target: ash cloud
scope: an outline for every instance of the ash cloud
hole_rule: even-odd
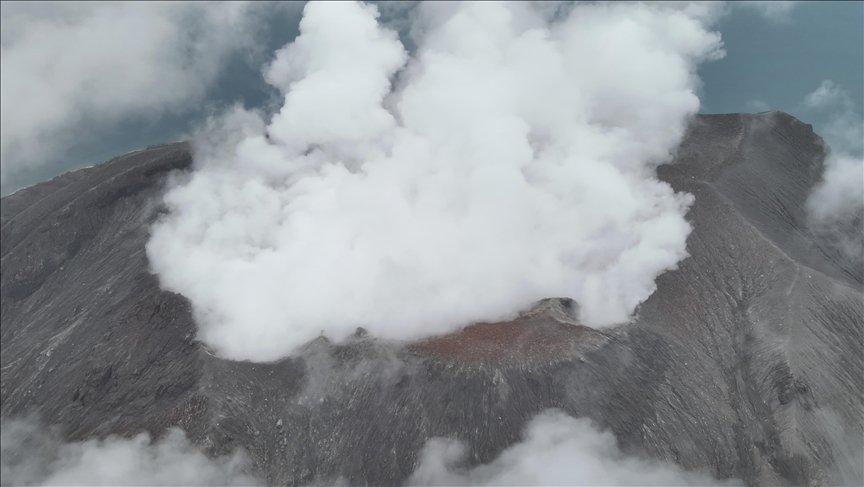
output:
[[[418,464],[409,482],[413,485],[625,485],[641,486],[700,485],[743,485],[737,480],[720,481],[706,474],[684,470],[673,464],[626,455],[618,447],[613,435],[594,426],[588,419],[571,417],[558,410],[546,410],[535,417],[526,427],[523,441],[508,448],[488,464],[471,467],[464,466],[467,449],[464,444],[452,439],[436,438],[428,441],[419,455]]]
[[[161,439],[153,441],[146,432],[128,439],[116,436],[79,442],[64,442],[57,428],[48,428],[32,418],[20,419],[4,419],[0,431],[0,448],[2,452],[0,471],[3,486],[53,485],[74,486],[116,485],[167,486],[190,485],[264,485],[247,473],[248,461],[245,454],[238,450],[232,454],[214,458],[209,457],[189,441],[181,430],[171,429]]]
[[[281,49],[265,72],[266,80],[284,92],[284,107],[265,124],[255,114],[232,114],[250,134],[220,153],[198,157],[192,178],[170,191],[164,200],[171,214],[153,227],[147,254],[164,287],[190,298],[200,329],[199,337],[222,355],[233,359],[273,360],[322,334],[339,341],[363,325],[372,335],[392,339],[410,339],[448,332],[473,321],[503,319],[547,296],[570,296],[580,302],[583,322],[596,327],[626,322],[637,305],[655,290],[654,278],[686,256],[685,243],[690,227],[684,217],[692,198],[655,179],[655,167],[667,160],[681,138],[689,116],[698,111],[696,66],[701,62],[722,56],[721,38],[687,10],[660,6],[599,4],[577,5],[553,19],[526,3],[422,4],[414,14],[415,54],[410,59],[395,33],[378,25],[376,7],[353,3],[308,3],[297,40]]]

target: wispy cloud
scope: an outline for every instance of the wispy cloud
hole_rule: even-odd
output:
[[[686,471],[671,463],[629,456],[620,451],[612,434],[597,428],[588,419],[571,417],[558,410],[547,410],[537,416],[528,424],[522,441],[506,449],[490,463],[469,468],[462,467],[468,448],[458,441],[441,438],[431,439],[420,453],[418,465],[409,483],[416,485],[605,485],[660,486],[683,485],[741,485],[738,480],[719,481],[704,473]]]
[[[828,145],[822,180],[813,190],[807,202],[811,225],[815,231],[823,234],[859,266],[864,265],[864,119],[861,112],[844,89],[831,80],[824,80],[816,89],[805,97],[802,103],[802,112],[815,119],[823,121],[819,130]]]
[[[763,1],[741,1],[729,2],[732,6],[753,11],[769,21],[780,24],[786,24],[791,22],[792,13],[800,2],[794,1]]]
[[[224,456],[211,457],[187,440],[185,434],[178,430],[170,430],[159,441],[154,441],[145,432],[129,439],[115,436],[78,442],[64,442],[56,429],[49,428],[32,419],[4,419],[0,431],[0,469],[3,485],[109,486],[126,485],[155,486],[200,485],[262,485],[259,481],[247,473],[248,458],[240,451]]]
[[[165,113],[181,113],[199,106],[231,55],[254,48],[257,19],[271,4],[235,2],[123,2],[64,3],[2,2],[2,54],[0,61],[0,136],[0,172],[4,188],[14,187],[18,177],[64,157],[64,152],[78,140],[95,138],[111,125],[130,119],[157,119]]]

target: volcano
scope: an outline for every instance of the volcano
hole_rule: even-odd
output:
[[[334,344],[322,337],[307,344],[297,355],[267,364],[222,360],[197,340],[190,304],[183,296],[161,290],[144,252],[150,226],[160,215],[168,178],[192,167],[191,146],[181,143],[151,147],[20,190],[2,199],[2,416],[4,420],[36,412],[47,423],[59,425],[67,441],[148,431],[157,436],[176,426],[213,456],[241,447],[249,453],[254,472],[272,486],[343,480],[351,484],[391,485],[404,483],[414,472],[422,446],[432,437],[458,438],[466,444],[468,464],[486,464],[519,440],[526,423],[542,410],[555,407],[574,417],[585,417],[613,432],[622,451],[753,485],[861,484],[864,444],[864,272],[861,261],[808,228],[804,203],[823,172],[825,146],[811,127],[782,112],[695,116],[673,161],[658,168],[658,178],[696,197],[687,217],[694,229],[687,242],[688,258],[656,280],[657,290],[638,309],[631,323],[599,330],[580,325],[575,301],[551,296],[507,323],[475,323],[455,333],[411,343],[378,340],[360,328],[349,340]]]

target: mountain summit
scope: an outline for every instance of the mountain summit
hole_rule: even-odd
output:
[[[2,414],[3,420],[37,412],[46,423],[61,425],[66,441],[149,431],[157,436],[177,426],[212,456],[243,447],[249,454],[255,474],[274,485],[344,480],[351,484],[392,485],[406,482],[418,464],[422,447],[433,437],[459,438],[467,447],[467,465],[487,464],[518,440],[530,418],[551,407],[612,431],[622,452],[753,485],[861,484],[864,431],[864,312],[861,262],[807,228],[805,201],[820,177],[825,155],[822,142],[809,126],[782,112],[695,116],[673,162],[659,167],[658,178],[696,197],[687,217],[694,229],[687,242],[688,258],[656,280],[657,289],[637,310],[633,322],[599,330],[580,325],[573,301],[551,297],[507,323],[475,323],[457,332],[409,343],[379,340],[362,329],[343,343],[314,339],[295,356],[266,364],[220,359],[197,340],[190,304],[183,296],[161,290],[144,253],[150,226],[162,212],[161,199],[169,174],[189,168],[193,159],[186,143],[152,147],[18,191],[2,199]]]

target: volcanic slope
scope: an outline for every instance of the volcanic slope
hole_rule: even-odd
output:
[[[808,126],[781,112],[696,116],[674,162],[659,168],[660,178],[696,197],[687,217],[695,227],[686,244],[691,257],[657,279],[657,291],[639,307],[634,322],[604,331],[582,327],[573,317],[575,304],[565,299],[548,299],[510,323],[476,323],[457,333],[409,344],[382,342],[362,332],[342,345],[316,339],[296,356],[272,363],[229,362],[214,356],[197,341],[189,304],[182,296],[160,290],[143,250],[169,174],[192,164],[186,143],[152,147],[18,191],[2,199],[2,412],[4,420],[37,411],[47,423],[60,424],[68,440],[180,427],[213,455],[242,446],[250,453],[257,474],[272,484],[298,484],[342,478],[352,484],[390,485],[406,482],[427,439],[438,436],[458,438],[467,443],[469,464],[487,463],[518,440],[528,419],[552,406],[612,430],[624,452],[662,460],[755,485],[861,484],[864,401],[864,313],[861,264],[807,230],[804,202],[821,173],[825,155],[821,141]]]

